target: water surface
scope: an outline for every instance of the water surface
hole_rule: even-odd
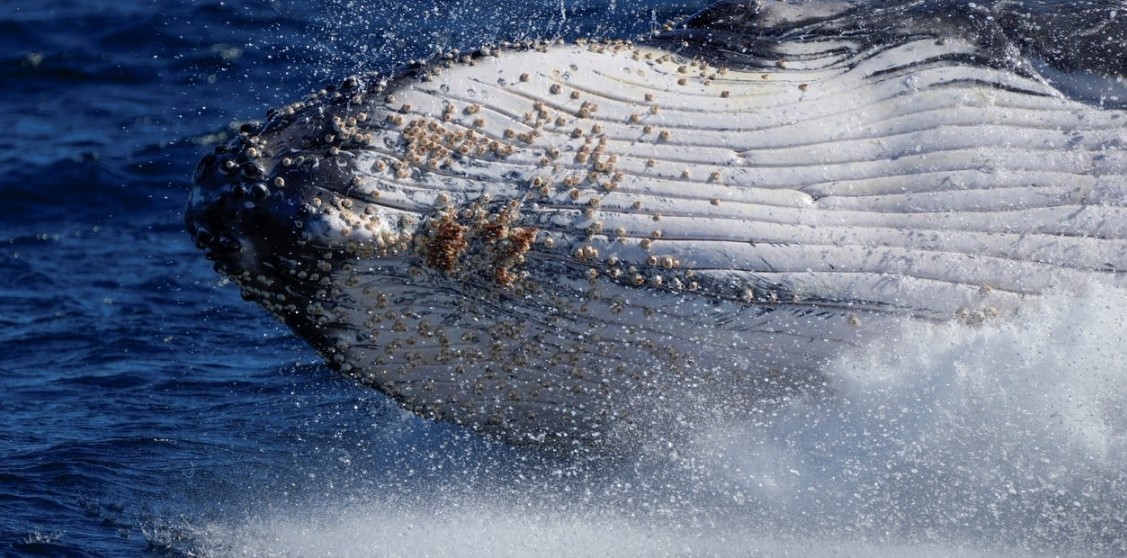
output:
[[[1005,324],[982,328],[914,326],[890,342],[842,357],[830,373],[831,395],[797,399],[781,409],[749,410],[746,421],[699,426],[699,436],[682,446],[644,448],[636,459],[567,458],[510,448],[405,413],[378,394],[334,377],[313,352],[218,278],[183,232],[182,213],[194,162],[240,123],[356,70],[383,69],[436,50],[525,37],[596,35],[633,36],[702,6],[702,2],[584,1],[522,3],[297,1],[202,2],[10,2],[0,13],[0,130],[0,410],[0,552],[21,555],[617,555],[1002,555],[1127,554],[1127,355],[1127,292],[1096,287],[1078,298],[1056,297]]]

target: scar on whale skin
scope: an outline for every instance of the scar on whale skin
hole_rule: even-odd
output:
[[[1041,3],[887,2],[855,7],[846,2],[720,3],[646,40],[505,43],[469,53],[452,53],[396,71],[355,76],[274,111],[199,162],[188,204],[187,227],[216,269],[320,352],[332,369],[387,394],[422,416],[455,422],[511,442],[577,447],[659,435],[691,416],[737,414],[763,402],[821,388],[820,370],[841,352],[887,334],[906,320],[981,322],[1005,318],[1041,292],[1079,288],[1092,280],[1123,284],[1127,267],[1127,127],[1120,90],[1125,73],[1124,30],[1084,34],[1108,19],[1107,7],[1078,5],[1047,12]],[[1076,30],[1074,47],[1062,53],[1039,22]],[[1084,86],[1070,87],[1070,76],[1083,74]]]

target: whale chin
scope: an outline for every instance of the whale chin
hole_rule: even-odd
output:
[[[421,415],[462,424],[515,443],[589,444],[663,430],[693,414],[724,415],[820,388],[825,365],[844,351],[888,334],[906,320],[981,322],[1008,318],[1030,297],[1097,281],[1122,285],[1127,267],[1127,113],[1066,96],[982,27],[968,33],[915,20],[881,36],[855,23],[862,17],[894,18],[901,11],[864,16],[845,3],[781,12],[724,3],[649,41],[507,44],[444,57],[387,74],[356,76],[276,111],[200,161],[187,211],[188,229],[219,271],[318,350],[333,369],[385,393]]]

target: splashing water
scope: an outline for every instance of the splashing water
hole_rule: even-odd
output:
[[[828,390],[777,406],[748,410],[742,419],[721,423],[700,421],[687,442],[643,449],[628,460],[586,456],[565,459],[488,443],[446,425],[434,425],[401,413],[400,433],[360,431],[355,436],[366,439],[344,459],[296,463],[289,487],[247,494],[241,510],[217,518],[155,521],[145,532],[153,544],[205,555],[472,556],[703,555],[835,556],[1097,554],[1127,553],[1127,376],[1126,359],[1127,291],[1096,286],[1084,293],[1047,298],[1013,318],[977,326],[906,323],[896,336],[841,356],[827,371]],[[457,4],[444,8],[439,26],[437,6],[418,6],[392,27],[372,23],[394,19],[378,5],[349,6],[327,24],[332,39],[323,44],[336,68],[385,66],[489,39],[483,27],[507,26],[509,38],[541,36],[546,28],[564,36],[599,34],[609,27],[586,6],[560,1],[555,12],[550,2],[516,14]],[[624,8],[650,17],[636,17],[634,34],[656,27],[672,13],[633,5]]]
[[[404,452],[402,467],[434,470],[434,448],[477,455],[443,473],[386,479],[358,492],[319,491],[300,503],[258,502],[256,512],[201,525],[164,525],[149,535],[185,537],[201,553],[240,554],[386,555],[579,556],[621,552],[634,555],[730,554],[801,555],[1022,555],[1067,552],[1113,555],[1127,550],[1127,378],[1127,347],[1120,342],[1127,320],[1127,291],[1097,287],[1076,297],[1056,296],[1012,319],[982,326],[907,324],[896,337],[842,356],[830,369],[827,394],[799,398],[782,407],[750,410],[740,421],[702,426],[688,443],[646,450],[630,460],[561,460],[509,448],[461,442],[455,429],[440,429],[428,448],[386,442],[368,451]]]

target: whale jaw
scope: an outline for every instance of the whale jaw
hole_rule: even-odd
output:
[[[388,76],[364,76],[280,110],[200,164],[189,210],[189,228],[223,273],[315,347],[335,370],[382,391],[423,416],[456,422],[516,443],[585,444],[668,427],[693,411],[722,414],[819,386],[819,371],[840,352],[886,334],[904,319],[983,321],[1009,314],[1031,295],[1099,280],[1120,281],[1127,263],[1123,113],[1071,102],[1041,80],[981,61],[971,41],[922,37],[881,48],[837,38],[776,44],[779,61],[768,66],[717,66],[651,46],[626,43],[545,44],[477,53],[463,60],[440,61]]]

